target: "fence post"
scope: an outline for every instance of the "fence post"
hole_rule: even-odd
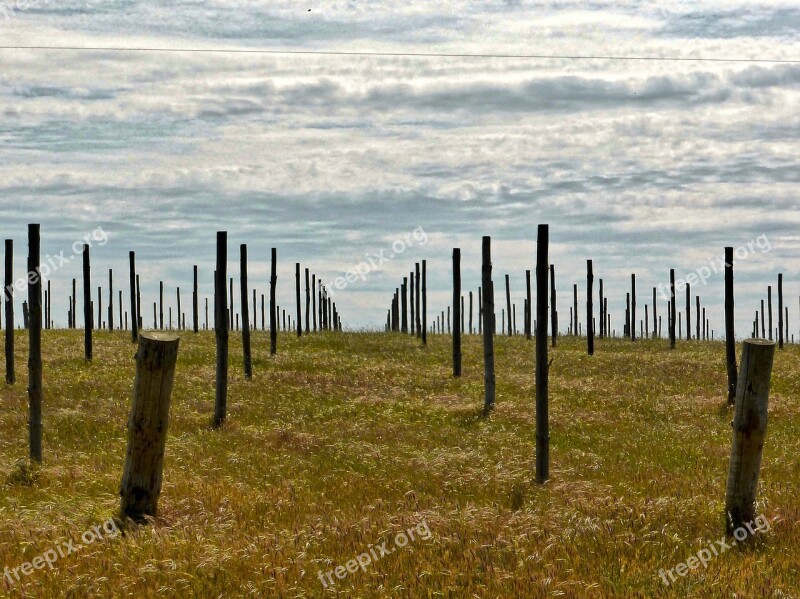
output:
[[[228,305],[226,289],[227,277],[227,232],[217,231],[215,290],[215,326],[216,348],[216,383],[215,408],[213,424],[215,428],[221,426],[226,416],[227,400],[228,365],[228,326],[229,322],[227,313]]]
[[[271,265],[270,288],[270,353],[274,356],[277,352],[277,317],[276,294],[277,272],[277,252],[276,248],[271,248]]]
[[[555,347],[557,338],[558,328],[557,296],[556,293],[555,266],[551,263],[550,267],[550,306],[551,326],[552,346]],[[537,295],[539,292],[538,287],[537,289]]]
[[[593,281],[594,277],[592,260],[587,260],[587,322],[586,326],[588,355],[593,355],[594,351],[594,337],[593,314]]]
[[[199,313],[198,304],[199,300],[198,289],[198,266],[193,264],[193,332],[197,334],[199,327]]]
[[[784,321],[783,292],[783,275],[778,273],[778,348],[782,350],[784,343]]]
[[[461,314],[461,284],[460,261],[461,255],[460,248],[454,248],[452,256],[453,272],[453,334],[452,341],[453,363],[453,374],[456,378],[461,376],[461,323],[462,319]]]
[[[5,239],[5,278],[4,282],[5,312],[6,331],[5,338],[6,383],[11,384],[15,383],[14,359],[14,313],[13,302],[14,298],[13,291],[13,239]]]
[[[122,515],[141,523],[145,516],[156,516],[162,481],[164,454],[168,426],[171,395],[179,343],[179,337],[173,334],[154,332],[141,332],[136,357],[136,375],[133,392],[131,414],[128,423],[128,438],[125,465],[120,490]]]
[[[733,422],[733,439],[726,493],[726,531],[729,535],[743,524],[752,522],[755,516],[755,500],[758,483],[762,453],[766,433],[769,389],[775,348],[774,342],[755,339],[746,339],[743,344],[741,367],[737,388],[735,415]]]
[[[483,299],[483,320],[484,372],[484,405],[483,412],[485,416],[494,408],[495,398],[495,372],[493,342],[494,324],[494,299],[492,278],[491,247],[491,237],[485,235],[482,239],[482,277]]]
[[[735,346],[734,295],[734,280],[733,267],[734,247],[725,247],[724,252],[725,295],[724,299],[725,319],[727,378],[728,380],[728,404],[732,405],[736,402],[737,386],[737,370]]]
[[[28,224],[29,250],[28,263],[29,281],[28,290],[29,312],[29,358],[28,362],[29,378],[28,392],[29,402],[29,420],[30,458],[39,463],[42,462],[42,361],[41,355],[42,299],[41,291],[42,287],[40,271],[40,224]]]
[[[245,378],[249,379],[252,378],[252,363],[250,333],[250,320],[247,289],[248,282],[247,263],[247,248],[246,244],[240,244],[240,290],[242,321],[243,364]]]
[[[92,330],[93,326],[92,319],[90,268],[89,244],[83,244],[82,264],[83,268],[84,296],[84,322],[85,360],[92,360]]]
[[[295,284],[296,290],[296,333],[298,337],[302,337],[302,318],[301,295],[301,267],[300,263],[296,263],[295,273],[296,285]]]
[[[669,310],[670,310],[670,318],[669,329],[670,345],[671,349],[675,349],[676,339],[675,331],[676,327],[676,305],[675,282],[675,270],[670,268],[670,292],[671,302]]]
[[[545,482],[549,477],[549,433],[548,410],[548,373],[547,320],[548,304],[547,299],[549,252],[549,225],[539,225],[537,236],[537,251],[536,272],[537,294],[537,321],[539,325],[536,329],[536,377],[535,381],[536,395],[536,478],[539,483]]]
[[[427,283],[426,260],[422,260],[422,327],[421,332],[423,345],[427,345]]]

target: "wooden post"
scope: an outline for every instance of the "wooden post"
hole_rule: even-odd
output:
[[[578,325],[579,321],[578,302],[578,286],[576,282],[573,286],[573,324],[572,326],[574,335],[577,336],[579,329]]]
[[[427,283],[426,264],[426,260],[422,260],[422,341],[423,345],[427,345]]]
[[[93,326],[92,319],[90,270],[90,257],[88,244],[83,244],[83,251],[82,255],[83,263],[84,303],[84,322],[85,360],[92,360],[92,330]]]
[[[240,244],[240,293],[241,303],[242,325],[243,361],[244,376],[248,379],[252,378],[252,362],[251,351],[250,328],[250,320],[248,300],[247,248],[246,244]]]
[[[603,312],[603,280],[601,277],[599,280],[599,313],[600,317],[599,338],[602,339],[604,338],[604,326],[605,318]]]
[[[76,284],[76,280],[74,277],[72,280],[72,327],[73,329],[77,328],[77,319],[76,315],[77,305]]]
[[[470,290],[468,294],[469,298],[469,334],[472,335],[474,331],[473,330],[473,292]]]
[[[42,379],[41,339],[42,319],[42,286],[40,268],[40,224],[28,224],[29,249],[28,264],[29,281],[28,288],[29,318],[29,357],[28,361],[29,381],[28,389],[29,405],[29,424],[30,458],[38,463],[42,463],[42,398],[43,394]]]
[[[550,305],[551,327],[552,346],[555,347],[557,338],[558,328],[558,318],[557,314],[555,269],[554,265],[550,264]],[[537,287],[537,294],[539,292]]]
[[[687,333],[686,340],[689,341],[691,340],[691,285],[688,283],[686,283],[685,301],[686,307],[686,321]]]
[[[310,272],[308,268],[305,268],[305,333],[307,336],[310,332],[310,307],[311,301],[310,278]]]
[[[508,316],[507,332],[508,336],[512,336],[512,319],[511,317],[512,313],[510,293],[510,287],[509,276],[507,273],[505,276],[506,302],[506,313]]]
[[[227,404],[228,358],[228,303],[226,290],[227,276],[227,231],[217,231],[215,288],[215,326],[216,348],[216,383],[215,406],[213,424],[215,428],[220,427],[226,418]]]
[[[594,277],[592,260],[587,260],[587,327],[586,331],[587,335],[587,343],[588,355],[593,355],[594,351],[594,338],[593,315],[593,281]]]
[[[483,338],[484,360],[484,403],[483,412],[485,416],[493,410],[495,401],[495,370],[493,341],[494,321],[494,300],[492,276],[491,247],[491,236],[482,236],[482,277],[483,299]]]
[[[416,334],[417,338],[421,338],[422,334],[422,321],[420,313],[421,303],[420,291],[421,287],[420,274],[420,265],[417,261],[415,264],[415,278],[416,322]]]
[[[199,326],[199,312],[198,275],[198,266],[193,264],[193,332],[198,334]]]
[[[120,490],[122,515],[141,523],[145,516],[156,517],[158,509],[158,502],[162,487],[164,455],[169,419],[170,402],[179,343],[179,336],[167,333],[141,332],[136,357],[136,372],[130,417],[128,423],[128,437],[124,470]]]
[[[635,274],[631,274],[631,332],[630,337],[632,341],[636,340],[635,328],[636,318],[636,281]]]
[[[277,352],[277,321],[278,317],[276,301],[277,267],[277,252],[276,248],[271,248],[271,265],[270,288],[270,354],[274,356]]]
[[[412,270],[409,274],[409,305],[410,313],[409,324],[410,334],[413,336],[415,333],[415,298],[414,294],[415,288],[414,277],[414,273]]]
[[[773,319],[772,296],[772,287],[770,284],[768,287],[768,339],[773,341]]]
[[[784,345],[784,321],[783,290],[783,275],[779,273],[778,276],[778,342],[778,348],[782,350]]]
[[[724,261],[725,289],[724,298],[727,372],[728,392],[728,403],[732,405],[736,402],[737,384],[737,371],[735,341],[734,296],[734,276],[733,269],[734,247],[724,247]]]
[[[400,296],[401,300],[401,333],[408,333],[408,308],[407,301],[408,279],[407,277],[403,277],[400,290],[401,294]],[[448,323],[449,325],[449,318]]]
[[[726,503],[726,531],[729,536],[735,529],[755,519],[755,501],[760,469],[762,452],[766,434],[769,390],[775,347],[773,342],[763,340],[749,339],[744,341],[740,371],[737,389],[735,414],[733,422],[733,439],[727,484]]]
[[[482,334],[483,308],[482,292],[482,288],[480,285],[478,288],[478,335]]]
[[[317,330],[317,292],[316,275],[312,274],[311,296],[312,306],[312,327],[314,332],[318,331]],[[263,322],[263,315],[262,320]]]
[[[229,314],[229,319],[230,321],[229,326],[229,330],[234,330],[234,298],[233,277],[229,277],[229,307],[230,305]]]
[[[141,304],[140,281],[138,273],[136,276],[136,313],[135,317],[136,317],[139,329],[141,329],[143,325],[141,310]]]
[[[113,331],[114,328],[113,323],[114,322],[113,317],[113,272],[110,268],[108,272],[109,282],[109,291],[108,310],[108,330]],[[48,285],[49,288],[49,282]]]
[[[295,273],[296,285],[296,320],[295,324],[296,328],[296,333],[298,337],[302,337],[302,318],[301,295],[301,267],[300,263],[296,263]]]
[[[123,300],[122,291],[121,288],[118,292],[119,299],[118,303],[119,309],[119,330],[123,330]],[[124,327],[127,328],[127,323]]]
[[[460,248],[454,248],[452,256],[453,274],[453,329],[452,344],[453,366],[453,377],[461,377],[461,284],[460,261],[461,255]]]
[[[180,330],[182,325],[181,324],[181,317],[182,313],[181,304],[181,299],[180,288],[176,286],[177,309],[177,329]]]
[[[652,316],[653,314],[653,338],[656,338],[658,335],[658,327],[657,304],[657,292],[656,287],[653,287]]]
[[[5,239],[5,270],[4,281],[5,315],[6,328],[5,339],[5,352],[6,384],[15,384],[14,345],[14,315],[13,268],[13,239]]]
[[[670,295],[671,299],[670,310],[670,325],[669,327],[670,343],[671,350],[675,348],[676,340],[676,305],[675,282],[675,273],[674,269],[670,269]]]
[[[531,340],[532,332],[531,322],[532,324],[531,307],[531,272],[528,268],[526,271],[526,298],[525,321],[525,334],[527,340]]]
[[[766,336],[765,327],[766,329],[765,320],[764,300],[763,299],[760,301],[761,307],[761,338],[765,338]]]
[[[536,395],[536,479],[540,484],[549,479],[549,430],[548,407],[548,371],[547,324],[548,308],[547,299],[549,252],[549,225],[538,225],[536,274],[537,288],[537,321],[539,325],[536,331],[536,377],[535,381]]]

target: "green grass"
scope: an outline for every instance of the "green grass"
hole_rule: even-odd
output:
[[[282,333],[277,357],[270,358],[268,336],[254,334],[254,380],[243,380],[240,336],[232,333],[228,419],[221,431],[211,429],[214,399],[214,335],[183,333],[176,375],[159,518],[154,523],[84,549],[11,585],[0,578],[0,594],[15,597],[659,597],[792,597],[800,591],[800,407],[800,346],[776,352],[758,511],[771,519],[771,530],[746,546],[726,552],[667,588],[658,576],[660,568],[672,568],[722,536],[725,486],[732,433],[732,411],[725,406],[724,344],[683,342],[672,352],[665,341],[598,340],[595,357],[586,356],[584,340],[562,338],[553,352],[550,381],[551,479],[544,486],[534,483],[534,345],[521,337],[496,339],[497,405],[490,417],[482,419],[483,383],[481,338],[465,338],[462,379],[451,377],[449,336],[432,336],[427,350],[411,337],[382,334],[317,334],[301,339]],[[93,363],[84,362],[81,331],[44,331],[44,464],[31,470],[27,463],[27,335],[17,334],[17,384],[3,387],[0,420],[0,566],[13,568],[107,520],[117,509],[134,370],[134,347],[127,332],[97,332]],[[325,589],[316,576],[346,562],[424,520],[432,532]]]

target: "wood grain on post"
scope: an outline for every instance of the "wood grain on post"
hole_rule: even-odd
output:
[[[5,263],[4,286],[5,310],[6,333],[5,336],[5,352],[6,384],[15,384],[14,345],[14,306],[13,302],[14,298],[13,289],[13,240],[5,239]]]
[[[276,248],[271,248],[271,265],[270,288],[270,354],[274,356],[277,352],[277,321],[278,315],[276,303],[277,266],[277,252]]]
[[[485,235],[482,239],[482,278],[483,300],[483,338],[484,360],[484,403],[483,412],[485,416],[494,408],[495,398],[495,371],[493,342],[494,322],[494,299],[492,277],[491,248],[491,237]]]
[[[170,403],[179,343],[179,336],[173,334],[143,331],[140,335],[136,361],[136,374],[133,391],[131,413],[128,423],[128,438],[124,470],[120,489],[121,503],[121,514],[141,523],[146,516],[156,517],[158,509],[158,502],[162,486],[164,457],[169,419]]]
[[[460,263],[461,255],[460,248],[454,248],[452,256],[453,274],[453,329],[452,344],[453,366],[453,374],[456,378],[461,376],[461,324],[462,320],[461,313],[461,280]]]
[[[83,272],[84,294],[84,330],[85,360],[92,360],[92,330],[93,326],[92,319],[92,310],[90,270],[90,263],[89,244],[83,244],[82,262]]]
[[[216,382],[215,405],[213,424],[215,428],[220,427],[226,418],[227,402],[228,362],[228,306],[226,286],[227,280],[227,232],[218,231],[216,241],[215,308],[216,371]]]
[[[42,286],[40,270],[40,224],[28,224],[29,247],[28,266],[28,277],[29,281],[28,290],[29,314],[29,357],[28,361],[29,381],[28,387],[29,407],[29,424],[30,458],[38,463],[42,463],[42,397],[43,393],[42,382],[41,333],[42,323]]]
[[[733,439],[726,493],[726,531],[730,536],[736,528],[755,520],[755,504],[762,454],[766,433],[769,389],[775,348],[774,342],[755,339],[746,339],[743,344],[741,367],[737,387],[735,414],[733,422]]]
[[[243,364],[245,378],[249,379],[252,378],[252,362],[251,351],[250,328],[250,320],[248,302],[248,297],[247,248],[246,244],[240,244],[240,290],[242,321]]]
[[[549,249],[549,225],[539,225],[537,236],[536,284],[537,294],[537,321],[539,325],[536,331],[536,353],[535,357],[536,371],[535,385],[536,395],[536,479],[540,484],[549,479],[549,426],[548,403],[548,383],[549,371],[547,337],[547,328],[548,304],[547,300]]]

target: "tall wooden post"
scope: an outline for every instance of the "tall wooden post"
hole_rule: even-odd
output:
[[[42,286],[40,270],[40,224],[28,224],[29,249],[28,264],[29,281],[28,290],[29,318],[29,357],[28,361],[29,381],[28,389],[29,405],[29,424],[30,458],[38,463],[42,463],[42,397],[43,393],[42,382],[41,336],[42,322]]]
[[[735,338],[734,299],[734,276],[733,269],[734,247],[724,247],[724,259],[725,291],[724,298],[727,372],[728,390],[728,404],[733,405],[736,400],[738,374],[736,361]]]
[[[271,265],[270,288],[270,353],[274,356],[277,352],[277,316],[276,296],[277,274],[277,252],[276,248],[271,248]]]
[[[525,321],[525,334],[527,340],[531,340],[532,334],[532,320],[531,311],[532,313],[531,303],[532,299],[531,294],[531,272],[528,268],[526,271],[526,298]]]
[[[193,332],[197,333],[199,329],[199,307],[198,278],[198,266],[193,264]]]
[[[601,277],[599,280],[599,313],[600,317],[599,338],[602,339],[604,338],[604,324],[605,318],[603,312],[603,280]]]
[[[124,470],[120,490],[122,515],[137,522],[145,522],[145,516],[156,517],[158,509],[158,502],[162,486],[164,457],[169,418],[170,403],[179,343],[179,336],[167,333],[141,332],[136,357],[136,372],[130,417],[128,423],[128,437]]]
[[[573,286],[573,326],[572,324],[573,331],[573,335],[577,336],[578,334],[579,313],[578,310],[578,286],[576,282]]]
[[[415,299],[414,292],[415,288],[414,279],[414,273],[412,270],[409,274],[409,307],[410,311],[409,324],[410,334],[413,336],[415,333]]]
[[[227,231],[217,231],[215,289],[215,326],[216,348],[216,384],[215,407],[213,424],[215,428],[221,427],[226,417],[227,405],[228,361],[228,328],[229,324],[228,311],[228,303],[226,286],[227,280]]]
[[[15,384],[14,341],[14,329],[15,325],[14,318],[13,267],[13,239],[5,239],[5,272],[4,281],[5,315],[6,328],[5,341],[5,352],[6,384]]]
[[[110,268],[108,272],[109,284],[109,289],[108,312],[108,330],[112,331],[114,330],[113,303],[113,272]]]
[[[453,330],[452,343],[453,365],[453,374],[456,378],[461,376],[461,283],[460,260],[461,256],[460,248],[454,248],[452,256],[453,274]]]
[[[483,299],[483,319],[484,377],[484,406],[483,410],[484,416],[494,409],[495,397],[495,372],[493,338],[494,324],[494,300],[492,276],[491,247],[491,236],[482,236],[482,277]]]
[[[782,351],[784,343],[784,329],[783,284],[783,275],[779,273],[778,277],[778,346]]]
[[[670,346],[674,350],[676,342],[676,305],[675,282],[675,273],[674,269],[670,269],[670,295],[671,299],[670,310],[670,322],[669,326]]]
[[[549,225],[539,225],[537,237],[537,253],[536,270],[537,292],[537,321],[539,325],[536,331],[536,377],[535,381],[536,395],[536,479],[540,484],[549,479],[549,427],[548,404],[548,367],[547,326],[548,308],[547,299],[549,252]]]
[[[234,330],[234,296],[233,277],[229,277],[229,305],[230,307],[228,311],[229,315],[229,330]]]
[[[472,335],[473,333],[473,292],[470,290],[468,294],[469,298],[469,334]]]
[[[691,340],[691,285],[688,283],[686,283],[685,300],[686,322],[686,326],[687,332],[686,339],[687,341]]]
[[[90,276],[90,257],[88,244],[83,244],[83,251],[82,255],[83,263],[84,303],[84,322],[85,360],[92,360],[92,327],[93,329],[92,317],[91,283]]]
[[[507,332],[508,336],[511,336],[513,331],[512,326],[512,319],[511,317],[512,313],[510,293],[510,287],[509,276],[507,273],[505,276],[506,302],[506,312],[508,316]]]
[[[635,325],[637,320],[636,317],[636,281],[635,274],[631,274],[631,326],[630,337],[632,341],[636,341]]]
[[[594,277],[592,260],[587,260],[587,322],[586,326],[587,338],[587,345],[588,355],[593,355],[594,351],[594,337],[593,314],[593,281]]]
[[[240,287],[242,326],[243,358],[244,377],[248,379],[252,378],[252,363],[251,350],[250,327],[250,319],[248,303],[248,288],[247,255],[247,248],[246,244],[240,244]]]
[[[316,332],[317,330],[317,294],[316,275],[312,274],[311,298],[312,304],[312,319],[313,331]]]
[[[143,325],[141,310],[141,302],[140,281],[138,273],[136,276],[136,317],[139,329],[141,329]]]
[[[405,334],[408,332],[408,310],[407,301],[408,279],[407,277],[403,277],[401,287],[400,289],[401,293],[401,332]]]
[[[656,287],[653,287],[652,313],[653,317],[653,338],[656,338],[658,335],[658,327],[657,304],[657,292]]]
[[[426,260],[422,260],[422,341],[423,345],[427,345],[427,283],[426,264]]]
[[[551,328],[552,346],[555,347],[557,338],[558,328],[557,298],[556,291],[555,266],[551,263],[550,268],[550,306]],[[537,294],[539,292],[537,287]]]
[[[177,330],[181,330],[181,317],[182,313],[181,304],[181,299],[180,288],[176,286],[177,309]]]
[[[421,338],[423,333],[422,330],[422,321],[420,313],[421,305],[420,288],[421,290],[420,271],[420,265],[418,261],[415,265],[415,283],[416,315],[416,334],[417,338]]]
[[[733,426],[734,431],[726,494],[726,531],[730,536],[736,528],[755,520],[755,502],[760,470],[762,452],[766,434],[769,391],[775,346],[773,342],[763,340],[749,339],[744,341],[742,354],[741,369],[737,386],[736,405]]]
[[[310,278],[310,272],[308,268],[305,268],[305,333],[306,335],[310,333],[310,305],[311,301]]]

